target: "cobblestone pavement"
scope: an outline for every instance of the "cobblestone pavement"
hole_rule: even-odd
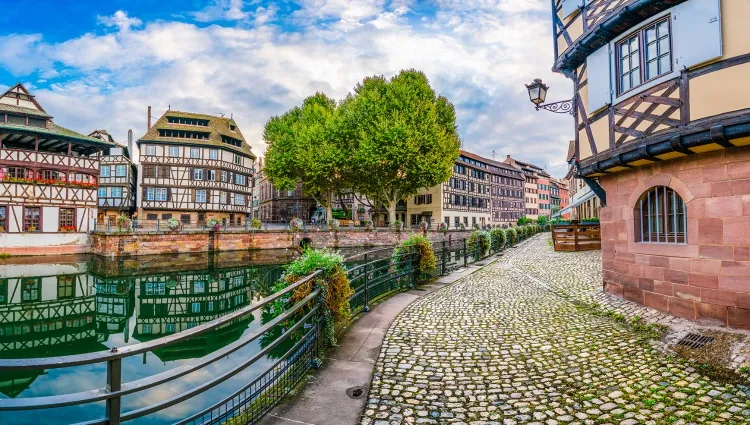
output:
[[[642,335],[623,328],[610,319],[582,312],[556,293],[564,287],[581,288],[570,291],[587,298],[599,280],[596,268],[580,264],[589,260],[598,261],[594,252],[555,257],[542,234],[507,253],[502,259],[456,283],[416,301],[399,316],[388,331],[377,362],[367,404],[361,421],[362,425],[429,424],[509,425],[518,424],[743,424],[750,423],[750,402],[741,388],[713,381],[678,360],[663,355],[649,344]]]

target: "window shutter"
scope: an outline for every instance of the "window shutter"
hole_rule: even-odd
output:
[[[605,45],[587,57],[588,100],[587,111],[590,114],[612,103],[612,98],[610,56],[610,49],[609,45]]]
[[[692,0],[673,7],[672,34],[675,53],[675,69],[684,69],[722,56],[722,40],[721,29],[720,0]]]
[[[171,187],[168,187],[167,190],[167,194],[166,199],[167,201],[171,201],[171,196],[172,192],[171,191]]]
[[[583,0],[563,0],[562,7],[562,19],[566,18],[578,10],[581,5],[582,7]]]

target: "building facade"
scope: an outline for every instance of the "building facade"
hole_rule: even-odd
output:
[[[139,155],[137,203],[139,219],[144,223],[156,220],[177,219],[184,223],[201,224],[212,218],[228,225],[243,226],[252,211],[252,200],[253,164],[256,159],[235,121],[231,118],[167,110],[137,142]]]
[[[115,146],[107,141],[86,136],[57,125],[28,90],[20,82],[0,95],[0,245],[2,251],[21,254],[34,252],[43,247],[51,253],[72,253],[85,251],[87,243],[87,234],[95,225],[97,202],[97,189],[99,170],[99,153],[103,150]]]
[[[453,175],[448,181],[424,190],[406,201],[407,225],[416,226],[422,221],[433,223],[445,222],[451,228],[457,228],[462,224],[468,228],[476,225],[482,227],[514,224],[523,214],[524,207],[523,198],[523,176],[521,171],[509,165],[476,155],[462,150],[453,170]]]
[[[549,216],[549,200],[549,181],[550,177],[546,171],[542,168],[533,164],[521,161],[507,155],[504,163],[512,166],[522,171],[525,179],[524,188],[524,217],[535,220],[541,215],[545,215]]]
[[[111,135],[105,130],[95,130],[88,136],[103,140],[116,146],[105,149],[100,156],[100,169],[99,178],[97,223],[104,225],[106,223],[116,223],[117,216],[122,215],[130,216],[136,209],[136,166],[133,159],[132,131],[129,131],[128,146],[117,143]]]
[[[298,183],[296,187],[292,190],[283,191],[277,190],[262,171],[262,160],[260,163],[260,177],[258,180],[258,218],[264,222],[287,222],[293,218],[299,218],[306,222],[309,222],[313,213],[317,208],[317,200],[304,194],[302,184]]]
[[[555,0],[553,15],[555,31],[555,69],[573,80],[575,100],[574,159],[577,174],[601,199],[603,285],[608,292],[680,317],[740,328],[750,328],[750,281],[746,278],[750,265],[750,221],[744,204],[750,188],[750,87],[747,83],[750,72],[750,2],[729,0],[591,1]]]

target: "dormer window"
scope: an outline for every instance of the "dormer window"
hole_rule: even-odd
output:
[[[230,123],[230,130],[234,132],[235,130],[236,132],[236,127],[235,125],[231,125]]]
[[[167,119],[168,123],[175,124],[202,126],[207,127],[209,124],[209,120],[192,118],[168,116]]]
[[[230,137],[222,135],[222,142],[225,143],[232,145],[232,146],[241,147],[241,141],[237,139]]]
[[[164,129],[159,129],[159,137],[171,138],[190,139],[196,139],[203,140],[208,139],[210,134],[205,132],[193,131],[178,130]]]

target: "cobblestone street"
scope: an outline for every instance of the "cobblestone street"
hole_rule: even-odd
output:
[[[548,424],[750,424],[750,403],[742,388],[713,381],[681,361],[664,355],[653,347],[643,334],[629,330],[609,318],[590,314],[571,304],[570,299],[597,300],[601,285],[600,252],[555,253],[548,244],[549,234],[543,234],[508,252],[501,259],[458,282],[417,300],[400,315],[388,330],[376,365],[368,402],[361,423],[365,425],[426,424]]]

